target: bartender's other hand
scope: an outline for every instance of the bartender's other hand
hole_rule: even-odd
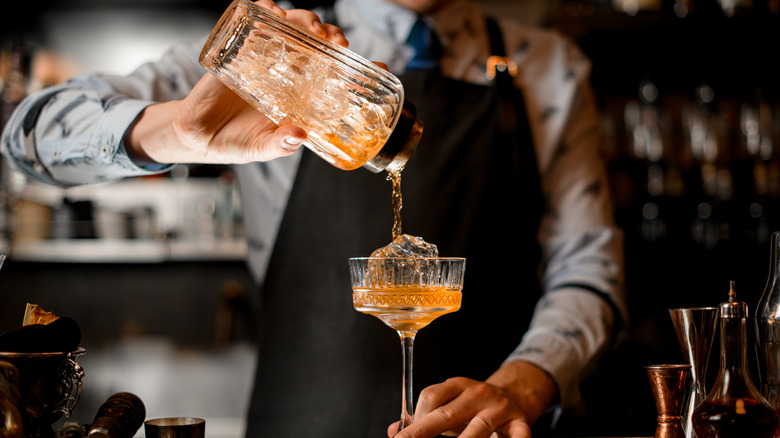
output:
[[[548,374],[534,365],[524,362],[517,361],[505,365],[484,382],[461,377],[452,378],[442,383],[423,389],[417,404],[414,423],[402,431],[396,438],[431,438],[439,435],[456,436],[463,438],[486,438],[490,437],[531,438],[530,427],[552,403],[556,394],[556,386]],[[388,436],[393,437],[399,423],[395,423],[388,428]]]

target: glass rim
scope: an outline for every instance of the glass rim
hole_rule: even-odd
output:
[[[376,257],[365,256],[361,257],[351,257],[347,260],[352,261],[377,260],[427,260],[432,261],[436,260],[447,261],[466,261],[466,257]]]
[[[717,306],[694,306],[690,307],[675,307],[667,309],[670,311],[690,311],[711,310],[717,310],[720,308]]]
[[[24,352],[4,351],[0,350],[0,360],[2,357],[15,358],[25,357],[30,358],[58,357],[62,356],[63,357],[74,358],[86,354],[86,349],[82,347],[79,347],[74,350],[70,351],[40,352]]]
[[[164,417],[148,419],[144,421],[145,425],[156,427],[183,426],[198,426],[206,422],[205,418],[197,417],[183,416],[181,417]]]

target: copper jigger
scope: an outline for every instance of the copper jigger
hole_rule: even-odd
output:
[[[685,433],[682,426],[681,408],[687,392],[689,372],[692,366],[680,364],[654,365],[646,367],[658,414],[657,419],[658,423],[654,438],[685,438]]]

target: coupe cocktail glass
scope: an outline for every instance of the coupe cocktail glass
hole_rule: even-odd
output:
[[[353,306],[360,312],[373,315],[398,332],[402,345],[403,361],[402,384],[402,409],[398,432],[413,423],[414,407],[412,384],[413,344],[417,332],[439,316],[456,311],[460,308],[466,258],[393,258],[365,257],[349,259],[349,264],[353,295]]]

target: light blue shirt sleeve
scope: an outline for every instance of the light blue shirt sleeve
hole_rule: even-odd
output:
[[[160,62],[145,64],[126,77],[97,74],[75,78],[62,84],[42,90],[29,96],[17,106],[2,134],[2,150],[11,167],[32,179],[63,187],[104,182],[128,177],[162,172],[168,170],[173,166],[140,166],[131,160],[123,146],[123,138],[128,129],[146,107],[156,102],[183,98],[205,72],[198,63],[197,45],[179,45],[170,50]]]
[[[3,150],[12,167],[32,179],[63,187],[104,182],[130,176],[154,173],[133,163],[122,148],[122,138],[128,127],[150,102],[120,98],[103,100],[99,92],[81,87],[75,82],[52,88],[30,96],[19,105],[12,116],[2,137]],[[79,130],[88,125],[96,129]],[[166,168],[155,169],[160,172]]]

